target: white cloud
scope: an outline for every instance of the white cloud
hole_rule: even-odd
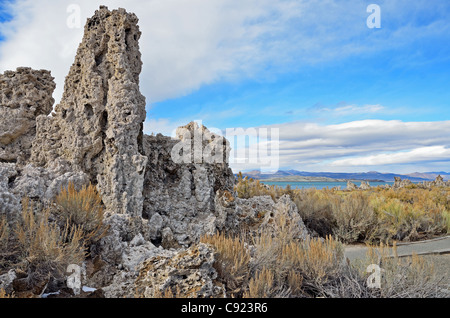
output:
[[[147,119],[144,123],[143,132],[148,135],[160,133],[166,136],[170,136],[174,137],[175,135],[175,131],[177,127],[187,124],[188,123],[175,122],[171,122],[169,119],[165,118],[160,118],[156,119],[150,118],[151,119]]]
[[[425,162],[432,161],[430,162],[443,161],[450,161],[450,149],[443,146],[433,146],[429,147],[416,148],[410,151],[386,154],[386,153],[368,156],[337,160],[331,163],[332,166],[371,166],[378,165],[401,164]]]
[[[367,29],[365,22],[367,17],[366,4],[358,0],[342,2],[332,0],[326,1],[286,0],[282,1],[262,0],[244,0],[240,1],[220,0],[147,0],[17,0],[8,7],[14,19],[0,25],[0,31],[6,39],[0,43],[0,71],[21,66],[50,69],[58,85],[54,97],[58,102],[62,94],[64,78],[73,62],[77,47],[82,37],[83,29],[70,29],[67,25],[67,7],[72,3],[80,6],[83,23],[102,3],[111,9],[122,7],[137,14],[142,35],[140,43],[144,65],[141,76],[141,89],[149,103],[181,96],[197,89],[203,85],[223,80],[229,81],[274,76],[279,72],[298,70],[306,64],[330,61],[350,56],[367,54],[404,45],[424,36],[445,34],[450,27],[446,20],[438,19],[429,25],[417,27],[410,23],[400,23],[417,16],[414,10],[420,8],[427,12],[429,2],[422,0],[415,1],[414,9],[405,1],[382,1],[383,14],[388,15],[392,24],[398,23],[399,27],[392,30],[384,27],[377,32]],[[376,111],[376,108],[370,107],[366,111]]]
[[[430,122],[409,122],[374,120],[364,120],[332,125],[321,125],[314,123],[293,122],[278,125],[262,126],[266,128],[278,128],[280,133],[279,152],[280,167],[314,171],[362,171],[370,169],[398,171],[403,170],[409,172],[418,170],[427,163],[440,170],[447,170],[450,159],[450,121]]]
[[[288,26],[283,25],[295,11],[295,1],[278,2],[266,0],[248,0],[237,3],[224,0],[195,0],[191,1],[177,0],[168,1],[164,0],[143,1],[139,0],[76,0],[19,0],[8,7],[15,19],[1,25],[0,30],[6,39],[0,43],[0,70],[14,69],[18,66],[50,69],[58,84],[55,94],[57,101],[62,96],[63,80],[73,62],[77,47],[82,38],[83,28],[69,28],[67,24],[68,17],[67,8],[70,4],[80,5],[83,23],[102,3],[112,9],[122,7],[137,14],[142,35],[140,45],[144,64],[141,76],[141,89],[150,103],[187,94],[203,85],[222,79],[231,79],[250,76],[259,68],[264,68],[264,64],[278,49],[274,47],[268,51],[267,42],[261,40],[262,37],[281,32]],[[277,16],[277,21],[273,20],[273,15]]]

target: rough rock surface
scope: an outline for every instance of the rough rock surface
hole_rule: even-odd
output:
[[[21,164],[27,161],[31,154],[31,145],[35,137],[36,127],[36,117],[40,115],[46,116],[51,112],[54,101],[52,94],[56,86],[54,80],[49,71],[43,70],[33,70],[30,68],[21,67],[14,71],[7,71],[0,75],[0,162],[16,162]]]
[[[20,199],[10,191],[11,184],[17,175],[16,164],[12,163],[0,163],[0,218],[5,217],[10,224],[16,219],[17,215],[21,208]]]
[[[367,181],[362,180],[360,185],[359,188],[359,189],[366,190],[370,189],[371,187],[369,182]]]
[[[75,60],[65,81],[64,93],[60,104],[56,106],[53,117],[38,116],[37,121],[37,134],[33,143],[32,162],[39,166],[46,167],[57,158],[63,159],[70,163],[73,170],[80,170],[89,175],[92,182],[97,185],[107,209],[119,213],[138,215],[142,212],[142,188],[144,180],[144,172],[147,159],[142,153],[142,128],[145,117],[145,99],[139,91],[139,75],[142,63],[140,57],[138,42],[140,35],[137,16],[122,9],[110,11],[105,7],[100,7],[85,25],[83,40],[79,46]]]
[[[357,188],[357,187],[353,182],[349,181],[347,181],[347,184],[346,189],[352,191],[352,190],[356,190]]]
[[[298,211],[297,207],[292,201],[288,195],[284,195],[275,202],[270,196],[263,196],[253,197],[249,199],[236,198],[235,213],[228,213],[236,220],[228,222],[237,225],[244,223],[248,225],[250,229],[255,228],[259,235],[262,232],[275,236],[281,231],[281,227],[288,227],[292,238],[303,240],[309,238],[310,235]]]
[[[40,167],[36,167],[30,164],[22,167],[14,163],[0,163],[0,213],[16,214],[21,208],[21,200],[25,197],[44,204],[48,203],[58,194],[62,187],[67,187],[70,181],[73,183],[76,189],[80,189],[81,187],[89,182],[89,176],[81,171],[74,171],[64,162],[57,160],[50,164],[47,168]]]
[[[166,247],[174,247],[187,245],[198,240],[201,235],[207,233],[214,233],[216,229],[222,229],[224,225],[224,215],[215,209],[215,194],[219,190],[232,192],[235,180],[233,173],[225,161],[229,149],[224,139],[219,140],[220,137],[209,132],[204,126],[200,127],[193,122],[179,129],[179,139],[174,139],[160,135],[154,136],[144,136],[144,149],[148,159],[144,187],[144,204],[143,217],[148,219],[150,238],[156,242],[160,242]],[[205,153],[214,140],[218,141],[216,149],[222,148],[219,158],[223,156],[223,162],[208,163]],[[187,139],[186,133],[193,135],[197,132],[204,135],[199,148],[197,144]],[[179,150],[184,152],[186,162],[175,162],[173,153]],[[185,148],[181,149],[184,143]]]
[[[410,185],[413,183],[408,179],[403,180],[399,177],[394,177],[394,185],[393,183],[392,188],[402,188]]]
[[[191,246],[190,249],[178,251],[166,256],[157,256],[150,258],[143,262],[139,269],[139,274],[135,282],[135,296],[145,298],[160,297],[168,293],[174,296],[192,298],[224,297],[225,293],[224,288],[213,281],[217,278],[217,273],[213,266],[215,259],[214,254],[214,250],[206,244],[200,243],[200,244]]]
[[[11,269],[6,273],[2,275],[0,275],[0,289],[2,289],[7,293],[5,294],[10,294],[13,292],[13,288],[12,284],[14,280],[15,280],[17,276],[14,269]]]
[[[21,199],[26,196],[39,203],[48,204],[68,182],[74,182],[76,189],[90,182],[97,186],[106,209],[104,224],[109,226],[109,233],[90,248],[91,256],[85,263],[85,284],[100,289],[106,297],[150,297],[169,293],[191,297],[221,297],[225,295],[224,287],[216,285],[217,273],[213,266],[215,259],[212,248],[198,242],[201,236],[223,230],[227,232],[238,231],[241,224],[255,225],[255,230],[277,234],[280,219],[287,220],[295,238],[306,238],[308,234],[295,205],[287,195],[274,202],[270,196],[247,199],[236,199],[234,191],[235,178],[228,164],[229,144],[226,139],[193,122],[177,130],[177,138],[144,135],[145,99],[139,91],[139,76],[141,64],[138,42],[140,35],[137,16],[122,9],[111,11],[101,6],[85,25],[85,33],[74,62],[66,79],[63,97],[51,117],[47,116],[52,108],[54,83],[49,72],[20,68],[15,72],[7,72],[0,77],[0,215],[12,223],[21,210]],[[0,283],[9,286],[10,276],[2,275]],[[11,123],[5,121],[4,113],[11,117]]]

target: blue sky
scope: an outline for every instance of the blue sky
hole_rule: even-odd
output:
[[[142,35],[140,43],[144,65],[141,76],[141,90],[147,99],[145,133],[159,132],[170,135],[175,128],[192,120],[201,120],[204,125],[222,130],[234,127],[263,127],[278,128],[280,132],[279,161],[280,168],[316,171],[364,171],[373,170],[405,173],[417,171],[450,171],[450,4],[448,0],[417,1],[393,0],[388,1],[340,0],[309,1],[303,0],[246,0],[242,1],[218,0],[89,1],[20,0],[2,3],[0,11],[0,71],[21,66],[51,69],[57,83],[56,100],[62,95],[63,82],[82,36],[82,28],[67,28],[68,4],[79,5],[82,24],[101,3],[111,8],[123,7],[139,16]],[[379,5],[381,12],[381,28],[369,29],[365,22],[370,15],[365,9],[372,3]],[[259,166],[250,164],[233,169],[253,169]]]

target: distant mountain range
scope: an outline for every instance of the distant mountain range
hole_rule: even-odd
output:
[[[417,172],[408,174],[382,173],[374,171],[359,173],[345,173],[323,172],[311,172],[292,170],[279,170],[278,172],[270,174],[262,173],[258,170],[254,170],[252,171],[242,172],[243,175],[254,179],[265,180],[270,179],[280,181],[289,181],[293,182],[298,181],[303,181],[309,178],[321,178],[345,180],[355,180],[378,181],[385,181],[387,182],[394,181],[394,177],[399,177],[403,179],[408,179],[413,182],[432,181],[440,174],[445,180],[450,180],[450,172],[427,172],[421,173]]]

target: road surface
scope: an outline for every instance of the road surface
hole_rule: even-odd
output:
[[[413,252],[419,255],[440,254],[450,253],[450,236],[446,236],[439,238],[417,242],[403,243],[397,243],[397,253],[399,257],[408,256],[412,255]],[[351,261],[357,259],[363,259],[365,258],[368,247],[363,245],[349,245],[345,247],[344,256]],[[394,254],[391,246],[391,254],[393,257]]]

